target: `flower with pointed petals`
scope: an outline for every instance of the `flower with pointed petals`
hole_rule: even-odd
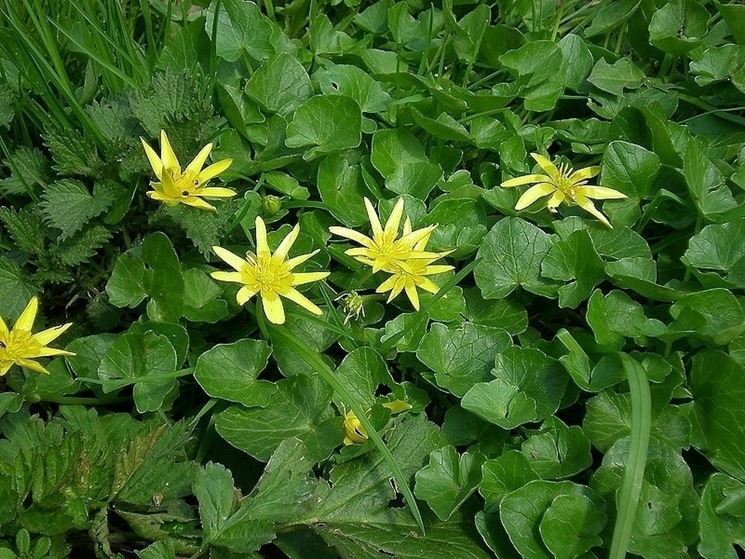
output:
[[[391,301],[402,292],[406,294],[415,310],[419,310],[420,306],[417,288],[420,288],[431,293],[437,293],[439,288],[428,276],[444,273],[454,269],[449,265],[433,265],[434,262],[451,252],[435,253],[435,258],[413,259],[408,261],[408,266],[392,270],[390,277],[377,288],[376,293],[390,292],[387,302]],[[417,252],[423,252],[429,240],[431,231],[414,245],[413,250]],[[411,229],[410,222],[407,218],[404,229],[405,233]]]
[[[16,365],[41,373],[49,374],[46,368],[34,360],[42,357],[63,356],[61,355],[71,356],[75,354],[64,350],[46,347],[65,332],[72,325],[69,323],[44,330],[35,334],[31,332],[38,309],[38,298],[33,296],[15,323],[12,329],[8,328],[0,316],[0,376],[6,375],[11,366]]]
[[[558,167],[547,158],[539,154],[530,154],[546,174],[531,174],[507,180],[502,183],[501,187],[514,187],[530,184],[534,185],[522,194],[515,207],[516,211],[525,209],[540,198],[550,196],[546,206],[551,212],[555,212],[560,203],[575,204],[591,214],[607,226],[612,227],[606,217],[594,206],[592,199],[599,200],[624,199],[626,195],[616,190],[606,187],[587,184],[589,179],[599,174],[601,168],[596,166],[580,169],[576,171],[562,164]]]
[[[215,207],[204,200],[204,198],[227,198],[237,195],[232,189],[221,187],[210,187],[206,186],[209,180],[217,176],[228,168],[232,164],[232,159],[224,159],[202,169],[213,147],[211,143],[206,145],[183,171],[165,132],[161,130],[161,153],[160,157],[141,137],[141,142],[154,173],[158,180],[149,183],[154,190],[146,192],[150,198],[164,202],[168,206],[183,204],[206,210],[215,211]]]
[[[314,314],[321,315],[322,311],[294,287],[327,278],[330,272],[309,272],[305,273],[293,272],[295,268],[317,254],[318,250],[288,259],[288,254],[299,234],[299,224],[284,238],[273,254],[269,249],[265,224],[261,217],[256,217],[256,253],[248,253],[244,258],[218,246],[212,247],[215,253],[236,271],[229,272],[221,271],[212,272],[211,276],[216,280],[243,284],[235,297],[239,305],[243,305],[256,294],[260,296],[263,308],[268,320],[275,324],[283,324],[285,320],[284,308],[280,297],[287,298]]]
[[[437,227],[433,225],[414,231],[405,232],[399,239],[399,229],[404,209],[404,201],[401,197],[394,207],[384,227],[371,203],[366,197],[364,201],[372,228],[372,238],[348,228],[332,226],[328,229],[333,234],[347,238],[358,243],[363,246],[346,250],[345,254],[353,257],[358,261],[372,267],[373,273],[383,270],[388,271],[409,266],[412,261],[419,259],[436,258],[438,254],[414,250],[415,245],[423,238],[431,233]]]
[[[343,425],[345,430],[345,436],[343,442],[345,446],[356,444],[364,444],[368,439],[368,435],[366,430],[353,411],[345,412]],[[411,409],[411,405],[401,400],[396,400],[381,404],[390,411],[392,415]]]

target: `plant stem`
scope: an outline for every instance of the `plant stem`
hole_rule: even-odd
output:
[[[629,382],[631,401],[631,431],[628,457],[622,485],[617,502],[617,514],[609,556],[609,559],[625,559],[643,483],[651,430],[651,394],[646,372],[642,365],[625,353],[618,353]]]

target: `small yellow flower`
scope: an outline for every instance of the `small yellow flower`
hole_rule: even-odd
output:
[[[322,311],[294,287],[323,279],[331,272],[318,272],[298,273],[291,270],[317,254],[318,250],[288,259],[288,254],[299,234],[299,224],[284,238],[273,254],[269,249],[265,224],[261,217],[256,217],[256,253],[247,253],[245,259],[219,246],[212,247],[215,253],[236,271],[231,272],[217,271],[210,274],[215,280],[239,283],[243,285],[238,292],[236,298],[239,305],[244,305],[254,294],[259,294],[264,310],[269,321],[275,324],[283,324],[285,320],[285,312],[280,296],[289,299],[314,314],[321,315]]]
[[[592,199],[600,200],[619,199],[627,198],[625,194],[610,188],[586,184],[589,179],[599,174],[601,168],[596,166],[580,169],[576,171],[562,164],[559,168],[547,158],[539,154],[531,153],[532,157],[546,174],[531,174],[507,180],[502,183],[501,187],[512,187],[533,184],[520,198],[515,206],[515,210],[523,210],[539,199],[551,195],[546,205],[551,212],[555,212],[557,207],[564,202],[570,205],[575,204],[594,216],[608,227],[612,227],[608,220],[593,204]]]
[[[30,333],[38,310],[38,298],[33,296],[15,323],[11,331],[0,316],[0,376],[5,375],[13,364],[41,373],[50,374],[45,367],[33,360],[38,358],[65,355],[70,356],[75,354],[68,351],[46,347],[46,346],[64,333],[71,325],[70,323],[44,330],[35,334]]]
[[[399,228],[404,209],[404,200],[400,197],[383,228],[379,218],[370,200],[365,197],[364,201],[372,228],[372,238],[347,228],[333,226],[329,228],[331,233],[354,241],[363,246],[346,250],[345,254],[353,257],[358,261],[372,267],[373,273],[383,270],[388,271],[402,266],[406,267],[411,260],[423,258],[435,258],[438,253],[427,253],[414,250],[415,244],[434,230],[436,226],[430,226],[414,231],[409,230],[399,238]]]
[[[431,293],[437,293],[439,287],[426,276],[444,273],[454,269],[449,265],[433,265],[433,263],[450,252],[436,253],[434,258],[408,260],[408,266],[398,268],[390,272],[391,276],[376,289],[376,293],[390,292],[387,302],[391,301],[402,292],[405,292],[415,310],[419,310],[420,306],[417,288],[420,288]],[[432,232],[429,232],[413,246],[413,251],[418,252],[423,252]],[[405,227],[405,232],[411,228],[408,218]]]
[[[345,446],[356,444],[364,444],[368,439],[368,435],[366,430],[353,411],[350,410],[344,414],[344,422],[345,436],[343,442]],[[411,405],[401,400],[393,400],[395,401],[383,403],[383,407],[389,409],[392,415],[411,409]]]
[[[149,183],[154,190],[146,192],[150,198],[164,202],[167,206],[174,206],[180,203],[206,210],[215,211],[215,207],[208,203],[202,198],[227,198],[237,195],[232,189],[220,187],[206,187],[207,182],[227,169],[232,164],[232,159],[225,159],[208,166],[202,169],[213,147],[211,143],[206,145],[183,171],[165,132],[161,130],[161,157],[140,137],[142,144],[157,180]]]

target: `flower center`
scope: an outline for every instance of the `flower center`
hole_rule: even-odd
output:
[[[249,263],[244,273],[244,282],[250,287],[265,293],[281,293],[289,290],[292,286],[293,275],[285,262],[273,256],[267,254],[263,254],[257,257],[250,255],[248,259]]]
[[[574,198],[577,185],[576,182],[572,181],[566,176],[562,176],[556,183],[555,186],[569,198]]]
[[[32,335],[30,332],[23,330],[13,330],[6,336],[0,338],[0,361],[15,361],[26,358],[35,356],[43,347]]]
[[[370,250],[371,259],[379,261],[387,266],[393,264],[399,260],[404,260],[408,258],[412,251],[413,247],[396,239],[397,234],[389,235],[384,233],[373,236],[374,245]]]

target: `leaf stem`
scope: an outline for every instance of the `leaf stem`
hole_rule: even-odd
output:
[[[651,427],[651,397],[649,384],[646,372],[642,365],[625,353],[618,353],[628,379],[630,390],[632,414],[629,453],[623,480],[617,503],[617,513],[609,557],[609,559],[625,559],[642,488],[649,444]]]

